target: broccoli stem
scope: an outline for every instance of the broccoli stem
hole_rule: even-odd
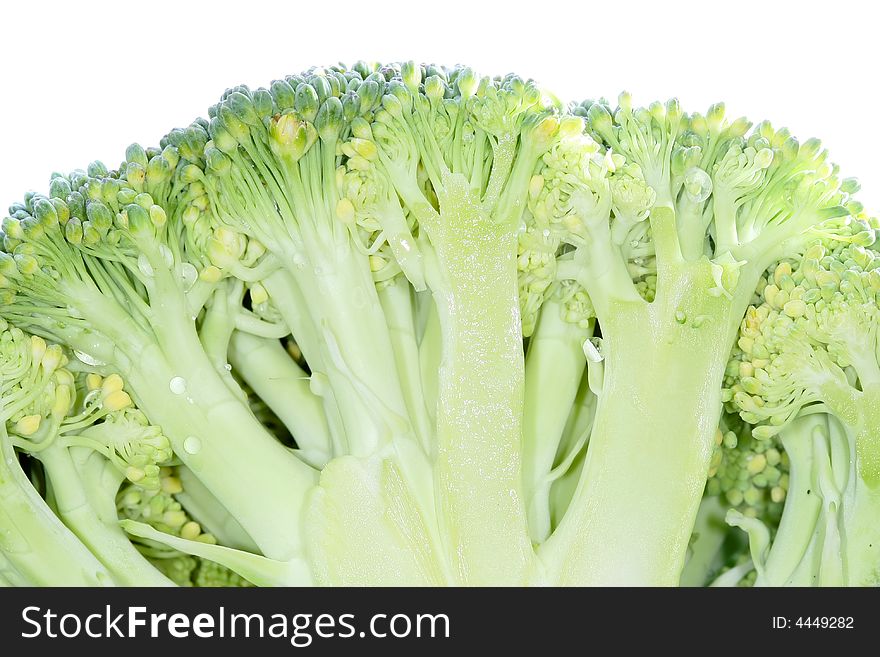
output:
[[[10,561],[6,557],[2,549],[0,549],[0,588],[5,587],[28,587],[33,585],[25,576],[20,573]]]
[[[790,476],[784,509],[775,538],[764,568],[764,576],[758,585],[781,586],[794,583],[791,578],[806,555],[820,515],[821,501],[813,482],[813,433],[826,431],[827,417],[821,414],[812,414],[795,420],[781,432],[782,444],[790,460]],[[804,582],[807,586],[812,582]]]
[[[569,585],[677,585],[705,483],[721,406],[721,383],[732,337],[729,301],[700,292],[712,287],[708,261],[690,264],[678,263],[663,293],[652,304],[610,299],[608,312],[599,317],[606,352],[604,381],[581,482],[565,518],[541,551],[543,561],[558,583]]]
[[[136,366],[124,374],[144,411],[160,426],[171,441],[175,452],[242,525],[266,555],[284,560],[298,554],[302,550],[301,519],[307,493],[317,480],[315,471],[290,453],[283,445],[273,438],[214,372],[212,364],[200,349],[196,351],[175,350],[168,356],[155,345],[149,345],[143,350]],[[242,486],[248,489],[249,495],[241,495]],[[271,475],[267,475],[266,464],[271,464]]]
[[[716,572],[721,564],[719,560],[724,542],[728,535],[729,527],[725,521],[726,507],[717,496],[704,497],[700,506],[693,531],[693,539],[689,546],[689,554],[680,579],[679,585],[685,587],[698,587],[707,586],[711,581],[711,575]]]
[[[399,377],[403,390],[404,400],[417,437],[426,454],[431,453],[433,446],[433,434],[422,389],[418,344],[416,339],[413,308],[409,282],[403,276],[399,276],[392,282],[379,289],[379,299],[385,314]]]
[[[325,367],[322,358],[317,330],[308,313],[306,302],[295,280],[287,271],[280,269],[264,279],[263,284],[277,309],[290,329],[294,339],[301,350],[312,371],[323,371]]]
[[[411,586],[418,585],[435,586],[453,581],[443,560],[437,522],[432,504],[430,465],[413,442],[411,454],[396,453],[392,459],[374,455],[368,458],[345,456],[334,459],[321,473],[320,483],[312,495],[307,518],[309,554],[316,582],[322,585],[374,586],[391,585]],[[421,471],[414,476],[416,467]]]
[[[267,556],[286,560],[302,551],[301,520],[307,494],[317,480],[316,471],[294,456],[266,430],[237,395],[231,391],[204,350],[178,281],[167,267],[161,267],[162,259],[157,257],[154,272],[150,326],[156,339],[145,341],[141,349],[128,353],[131,369],[126,373],[136,397],[142,400],[141,408],[163,428],[177,454],[241,523]],[[273,463],[274,476],[266,476],[266,463]],[[92,323],[99,326],[107,320],[93,316]],[[241,485],[246,485],[251,494],[240,495]]]
[[[266,278],[263,283],[280,314],[289,327],[312,373],[311,380],[325,380],[326,365],[315,325],[306,311],[306,302],[296,282],[286,270],[278,270]],[[319,385],[312,390],[322,399],[330,433],[333,455],[341,455],[347,453],[345,430],[341,413],[332,389],[327,385]]]
[[[862,391],[853,401],[852,405],[856,410],[855,424],[851,428],[854,435],[855,443],[855,453],[858,463],[858,470],[853,475],[861,479],[869,490],[876,491],[880,490],[880,382],[869,383],[862,377]],[[839,414],[845,420],[848,414]]]
[[[544,305],[536,329],[529,342],[526,362],[522,457],[524,493],[528,511],[529,528],[532,542],[541,543],[550,535],[551,524],[549,499],[552,482],[549,476],[559,450],[561,438],[576,397],[586,364],[582,346],[592,331],[563,320],[561,303],[550,298]]]
[[[421,386],[429,419],[433,425],[436,420],[437,401],[439,393],[438,388],[438,373],[440,366],[442,351],[442,339],[439,316],[436,305],[432,299],[425,321],[425,328],[419,344],[419,358],[421,381]]]
[[[317,329],[325,371],[341,414],[350,454],[365,456],[377,452],[389,439],[402,437],[409,432],[388,429],[407,422],[407,411],[397,371],[388,328],[366,259],[341,250],[332,257],[324,256],[312,267],[298,267],[292,257],[288,269],[297,282]]]
[[[817,547],[815,556],[820,559],[820,585],[876,586],[880,580],[880,532],[876,522],[880,509],[880,459],[877,438],[880,433],[880,384],[865,378],[861,391],[848,387],[842,390],[826,390],[827,404],[833,413],[823,441],[814,443],[815,458],[823,467],[813,467],[811,487],[818,490],[825,527],[814,539],[820,542],[821,550]]]
[[[115,521],[111,526],[98,517],[89,493],[72,460],[67,448],[56,441],[38,455],[47,472],[55,495],[57,513],[63,522],[106,567],[112,574],[117,584],[124,586],[173,586],[172,582],[151,565],[137,550]],[[101,495],[103,491],[93,490],[91,495]]]
[[[224,381],[231,391],[245,401],[246,397],[233,377],[227,366],[227,355],[230,339],[235,327],[234,313],[230,301],[231,292],[225,285],[215,290],[207,307],[199,331],[199,337],[206,353],[213,363],[215,370]]]
[[[588,440],[593,425],[597,396],[589,388],[589,372],[581,381],[560,442],[559,452],[571,455],[585,435]],[[588,443],[578,450],[566,471],[552,477],[550,496],[551,531],[559,525],[567,510],[576,489],[582,470]]]
[[[515,228],[493,222],[480,208],[478,199],[463,175],[447,175],[440,201],[440,219],[430,238],[436,252],[442,283],[433,287],[442,333],[442,358],[440,366],[437,417],[438,450],[435,468],[438,514],[445,531],[447,556],[461,583],[472,585],[525,584],[533,561],[522,494],[520,454],[524,375],[516,261],[517,236]]]
[[[323,466],[332,456],[332,445],[322,400],[310,390],[309,377],[295,362],[278,340],[261,337],[235,330],[229,345],[229,358],[236,371],[281,420],[293,436],[300,450],[308,457],[307,461],[317,467]]]
[[[69,297],[89,323],[101,331],[71,331],[55,322],[44,333],[49,335],[60,334],[72,348],[107,360],[109,371],[118,371],[128,383],[141,408],[160,426],[171,441],[175,452],[239,521],[267,556],[286,559],[302,550],[301,519],[308,492],[317,480],[316,472],[296,457],[270,434],[220,377],[202,347],[191,319],[173,298],[171,276],[165,276],[161,283],[167,292],[151,321],[152,336],[127,316],[119,305],[84,286],[71,285]],[[273,463],[274,476],[266,476],[265,463]],[[252,494],[240,495],[241,486],[246,486]]]
[[[176,501],[180,503],[189,515],[218,540],[220,544],[236,549],[255,553],[259,552],[259,548],[245,531],[240,524],[193,473],[185,466],[180,465],[177,469],[177,474],[180,480],[183,491],[174,495]]]
[[[851,427],[845,424],[841,428],[845,435],[846,455],[841,465],[849,467],[845,486],[842,491],[840,519],[843,528],[841,532],[844,543],[841,555],[847,586],[878,586],[880,582],[880,531],[877,521],[880,516],[880,487],[877,482],[880,475],[880,446],[877,441],[880,434],[880,385],[874,383],[864,386],[854,406],[856,420]]]
[[[0,422],[0,552],[20,576],[33,586],[113,586],[113,576],[57,517],[27,479],[9,442],[4,422]]]
[[[302,557],[295,557],[285,561],[278,561],[258,555],[222,546],[185,539],[161,532],[147,524],[131,520],[123,520],[119,523],[125,531],[134,536],[158,542],[175,550],[215,562],[230,569],[257,586],[308,586],[311,581],[308,565]]]
[[[849,500],[844,502],[845,506],[842,519],[846,529],[845,538],[845,548],[843,556],[846,572],[846,584],[850,586],[869,586],[876,587],[880,582],[880,532],[877,525],[877,520],[880,516],[880,490],[868,487],[862,479],[857,478],[852,489],[848,494]]]

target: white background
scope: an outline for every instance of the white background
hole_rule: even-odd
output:
[[[565,100],[615,95],[624,88],[632,92],[636,103],[679,96],[686,111],[702,110],[719,99],[733,112],[787,126],[799,137],[820,136],[845,174],[859,176],[863,187],[861,199],[872,212],[880,211],[880,86],[877,24],[867,1],[791,2],[732,0],[629,2],[470,1],[318,0],[309,3],[242,0],[234,3],[155,0],[44,2],[26,0],[21,8],[7,1],[0,10],[0,209],[29,189],[46,190],[50,172],[83,167],[94,158],[116,167],[131,141],[153,146],[170,128],[186,125],[216,100],[224,88],[243,82],[255,87],[314,65],[371,60],[409,60],[469,64],[483,74],[514,72],[534,78]]]

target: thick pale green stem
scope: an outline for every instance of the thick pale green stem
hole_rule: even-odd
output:
[[[113,576],[55,515],[27,479],[8,440],[4,423],[0,423],[0,552],[17,574],[34,586],[113,586]]]
[[[836,507],[831,510],[838,529],[831,538],[839,537],[839,542],[823,549],[823,561],[842,565],[839,585],[856,586],[877,586],[880,582],[880,487],[880,402],[880,383],[863,383],[861,392],[853,390],[849,400],[828,401],[839,421],[830,422],[829,445],[833,476],[839,499]]]
[[[297,283],[287,271],[279,270],[265,279],[264,285],[279,312],[292,331],[293,337],[300,349],[311,371],[313,379],[320,381],[312,390],[321,397],[330,432],[333,454],[338,456],[347,453],[347,440],[340,410],[331,388],[326,383],[326,366],[320,340],[315,326],[308,312],[308,308]]]
[[[299,285],[321,342],[322,360],[344,424],[350,454],[365,456],[373,453],[389,440],[402,438],[407,432],[402,425],[408,424],[407,411],[397,371],[389,331],[366,260],[351,251],[324,258],[310,270],[288,262],[288,269]]]
[[[725,521],[726,507],[717,496],[704,498],[699,509],[693,533],[694,538],[689,545],[689,555],[678,585],[686,587],[703,587],[709,584],[712,573],[717,571],[719,556],[725,540],[729,534],[730,528]]]
[[[87,286],[73,287],[79,311],[86,321],[117,342],[111,354],[121,353],[125,356],[110,363],[117,366],[143,410],[168,436],[176,453],[243,525],[267,556],[288,559],[302,551],[301,520],[306,494],[317,480],[317,472],[294,456],[265,429],[244,403],[231,392],[204,351],[177,276],[169,271],[157,249],[152,260],[150,327],[137,327],[121,308]],[[88,334],[69,342],[70,346],[90,354],[92,345]],[[249,495],[241,495],[241,489],[248,489]]]
[[[166,355],[153,345],[142,351],[138,365],[125,375],[141,407],[171,440],[175,452],[244,527],[268,557],[288,559],[302,551],[301,521],[307,493],[317,480],[315,471],[291,454],[289,450],[272,437],[244,405],[235,398],[214,371],[211,363],[201,351],[176,351]]]
[[[845,546],[843,557],[846,566],[847,586],[880,586],[880,528],[877,523],[880,516],[880,490],[870,488],[859,478],[855,483],[850,500],[842,512],[842,521],[846,527]]]
[[[432,301],[428,314],[423,335],[419,345],[419,355],[421,379],[421,386],[430,422],[434,424],[436,417],[437,401],[439,393],[438,388],[438,373],[440,366],[442,347],[442,337],[439,317],[435,303]]]
[[[799,418],[783,430],[780,438],[791,463],[789,483],[784,511],[771,549],[767,558],[761,585],[778,586],[797,583],[790,580],[807,553],[821,511],[821,501],[813,481],[813,430],[826,431],[826,417],[820,414]]]
[[[559,452],[568,455],[573,454],[585,438],[588,440],[594,421],[597,399],[594,393],[590,390],[589,381],[590,377],[589,372],[591,365],[587,363],[588,373],[582,379],[561,439]],[[574,495],[583,467],[587,445],[582,445],[564,474],[560,472],[558,478],[554,475],[554,480],[551,485],[550,496],[551,529],[558,527]]]
[[[4,556],[2,551],[0,551],[0,588],[11,587],[21,587],[28,586],[31,584],[17,572]]]
[[[273,273],[264,280],[263,284],[275,306],[289,327],[295,341],[299,347],[312,371],[324,371],[325,366],[322,360],[320,342],[317,329],[309,316],[308,307],[304,298],[295,280],[287,271],[282,269]]]
[[[235,326],[234,314],[230,305],[229,292],[225,286],[217,289],[212,296],[212,300],[206,311],[199,330],[199,336],[206,353],[214,365],[215,370],[233,393],[245,400],[243,392],[232,376],[227,366],[227,355],[230,338]]]
[[[533,542],[540,543],[549,536],[551,525],[549,496],[552,483],[550,476],[560,445],[560,441],[577,394],[586,365],[583,344],[590,334],[590,330],[562,320],[560,303],[553,298],[544,303],[536,330],[530,340],[526,357],[522,460],[525,499],[527,503],[530,534]]]
[[[850,445],[850,452],[855,452],[856,464],[852,470],[844,496],[841,520],[845,528],[844,533],[845,542],[844,557],[846,566],[847,584],[853,586],[880,586],[880,495],[880,384],[866,385],[858,401],[859,417],[857,428],[853,433],[855,446]]]
[[[706,230],[707,226],[703,213],[702,203],[693,203],[686,199],[679,202],[676,222],[682,256],[685,260],[695,261],[706,254],[707,240]]]
[[[866,384],[862,378],[863,389],[862,394],[857,396],[855,403],[858,413],[857,421],[853,430],[855,434],[855,451],[858,462],[858,466],[856,475],[863,480],[867,488],[876,491],[880,490],[880,383]]]
[[[217,538],[219,543],[230,548],[257,553],[259,548],[241,525],[205,486],[186,466],[181,465],[177,469],[177,474],[184,490],[174,496],[191,517]]]
[[[399,276],[394,281],[379,290],[379,297],[386,319],[400,382],[409,417],[419,441],[426,453],[431,453],[433,446],[433,433],[422,389],[418,344],[416,339],[411,288],[406,278]]]
[[[87,491],[86,485],[75,467],[67,448],[56,442],[38,456],[46,469],[55,496],[57,512],[64,523],[109,570],[117,583],[123,586],[173,586],[172,582],[151,565],[137,550],[115,521],[108,525],[98,516],[89,495],[100,494],[104,491]]]
[[[580,486],[558,530],[543,546],[540,554],[551,580],[563,585],[674,585],[678,582],[706,478],[721,409],[721,382],[730,349],[729,307],[725,301],[701,292],[710,286],[708,266],[686,267],[677,274],[678,285],[667,285],[668,294],[651,305],[626,302],[615,303],[607,316],[599,318],[606,352],[604,381]]]
[[[236,371],[279,418],[290,431],[309,463],[321,466],[332,457],[331,439],[322,400],[311,391],[308,375],[297,365],[278,340],[260,337],[236,331],[230,342],[229,358]]]
[[[307,521],[308,539],[311,550],[309,554],[316,581],[323,585],[364,586],[396,586],[439,585],[452,582],[442,557],[433,508],[422,500],[426,482],[430,501],[430,469],[418,463],[406,463],[406,454],[395,454],[393,458],[384,459],[379,456],[364,458],[346,456],[335,459],[322,471],[320,484],[313,493]],[[406,476],[399,464],[403,464],[410,473],[418,467],[423,475],[414,481],[412,475]]]
[[[438,451],[435,469],[440,521],[447,541],[446,552],[460,583],[475,585],[516,585],[526,583],[533,560],[522,493],[520,454],[524,369],[519,313],[515,229],[494,223],[482,209],[464,177],[450,174],[444,182],[439,223],[431,233],[444,287],[434,290],[443,338],[437,414]]]

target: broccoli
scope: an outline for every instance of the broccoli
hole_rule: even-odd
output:
[[[216,289],[215,270],[199,248],[197,235],[183,230],[199,199],[189,200],[192,191],[171,180],[171,162],[182,162],[173,147],[167,147],[139,168],[131,166],[146,161],[144,149],[130,148],[125,180],[111,176],[103,165],[93,164],[88,171],[52,179],[49,197],[34,197],[3,223],[6,251],[0,255],[0,269],[11,284],[2,315],[17,326],[69,346],[78,362],[119,374],[127,381],[140,406],[168,437],[176,455],[189,465],[236,516],[267,554],[301,560],[303,545],[295,507],[315,480],[314,470],[288,453],[253,417],[224,367],[211,360],[211,337],[227,323],[236,323],[236,312],[262,329],[268,322],[252,318],[247,309],[231,309],[222,320],[213,321],[212,310],[222,304],[215,298],[198,334],[195,320],[212,298],[230,294],[231,283]],[[238,485],[244,484],[255,493],[251,496],[240,496]],[[274,463],[275,476],[265,476],[265,463]],[[274,513],[267,511],[267,505],[278,505]],[[153,201],[164,199],[164,208]]]
[[[114,583],[113,573],[98,558],[58,517],[69,509],[64,505],[57,515],[32,484],[19,462],[13,443],[21,441],[32,444],[29,438],[39,434],[41,427],[51,433],[62,422],[73,396],[70,372],[59,370],[64,355],[59,348],[49,348],[41,338],[30,336],[3,323],[0,327],[0,435],[0,550],[3,577],[11,583],[30,585],[105,586]],[[104,528],[87,501],[71,499],[71,505],[83,504],[82,525],[96,531],[88,536],[103,548],[107,548],[111,567],[118,565],[123,568],[133,552],[122,534],[118,542],[111,527]],[[111,554],[119,543],[125,544],[119,555]],[[84,494],[81,489],[73,492]]]
[[[753,426],[752,436],[764,449],[753,454],[747,467],[754,477],[776,478],[767,455],[787,454],[789,476],[784,508],[772,544],[764,540],[767,530],[758,520],[731,509],[727,521],[749,532],[758,585],[872,585],[877,583],[880,545],[878,530],[880,467],[878,402],[880,371],[877,354],[877,294],[880,289],[880,261],[873,250],[864,248],[867,237],[859,224],[847,223],[805,250],[799,259],[781,261],[762,281],[758,302],[748,308],[727,373],[725,396],[729,406]]]
[[[816,140],[800,144],[786,132],[761,123],[749,134],[746,120],[726,121],[723,106],[714,106],[705,114],[684,115],[676,101],[635,109],[626,93],[615,110],[603,102],[582,103],[574,112],[584,118],[584,128],[560,140],[548,151],[534,181],[533,220],[571,246],[559,256],[557,277],[573,280],[590,298],[602,335],[595,359],[601,366],[597,408],[583,473],[568,512],[538,552],[562,584],[676,584],[706,480],[722,403],[722,384],[729,348],[762,273],[782,253],[798,251],[815,227],[860,210],[846,205],[853,183],[840,180]],[[570,395],[578,382],[568,379],[556,393]]]
[[[170,131],[156,147],[130,146],[115,170],[99,162],[50,180],[48,194],[28,193],[3,221],[0,260],[2,462],[0,468],[0,584],[241,585],[697,585],[870,584],[880,576],[876,529],[880,459],[873,395],[878,395],[876,223],[853,198],[859,184],[843,178],[817,140],[799,142],[784,129],[726,117],[722,104],[688,115],[675,100],[635,108],[629,95],[566,106],[529,79],[479,76],[467,66],[357,64],[311,69],[258,88],[232,86],[203,117]]]

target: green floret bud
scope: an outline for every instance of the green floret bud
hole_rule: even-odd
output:
[[[177,586],[184,587],[191,587],[194,585],[192,580],[199,563],[199,559],[183,554],[176,555],[164,555],[151,559],[151,563],[167,577],[173,581]]]
[[[527,337],[531,335],[536,325],[539,311],[555,280],[557,271],[556,256],[561,241],[549,229],[527,224],[527,228],[519,233],[517,260],[519,275],[520,294],[519,294],[523,336]]]
[[[142,488],[153,490],[160,488],[160,466],[170,461],[173,457],[170,441],[159,428],[151,425],[143,413],[129,406],[120,410],[109,413],[101,422],[79,432],[78,438],[70,439],[71,443],[100,448],[130,481]],[[116,392],[106,396],[102,405],[113,407],[121,403]]]
[[[137,143],[133,143],[126,149],[125,156],[125,161],[130,164],[136,164],[145,169],[148,164],[148,158],[145,149]]]
[[[867,346],[872,340],[880,313],[877,309],[877,292],[871,281],[875,269],[873,253],[853,244],[836,228],[824,243],[819,242],[807,249],[800,261],[782,261],[769,274],[759,293],[761,303],[748,309],[728,371],[726,397],[746,421],[756,424],[753,435],[764,440],[777,434],[808,405],[823,401],[847,422],[858,422],[850,411],[851,398],[859,393],[851,381],[856,379],[861,387],[874,385],[880,371],[875,350]],[[850,235],[861,233],[861,228],[849,224]],[[863,451],[862,460],[872,461],[872,457]],[[867,449],[867,441],[861,441],[862,448]]]
[[[61,176],[57,176],[52,179],[50,183],[49,194],[51,198],[65,200],[72,190],[69,181],[65,178]]]
[[[175,497],[185,491],[174,467],[160,467],[156,476],[157,485],[150,487],[144,487],[141,482],[131,482],[121,487],[116,498],[117,511],[121,519],[132,520],[145,523],[160,532],[192,541],[208,544],[216,544],[217,540],[212,534],[205,532],[200,524],[194,520]],[[145,555],[155,559],[165,559],[177,557],[180,553],[156,542],[147,540],[136,541],[136,545]]]
[[[598,144],[586,135],[573,135],[559,141],[544,154],[539,176],[533,179],[529,203],[529,209],[537,222],[561,233],[568,233],[581,239],[587,239],[586,226],[595,221],[606,221],[612,202],[609,179],[609,163],[601,152]]]
[[[315,120],[321,101],[315,87],[310,84],[304,84],[297,87],[295,94],[294,110],[307,122],[312,122]]]
[[[252,586],[249,582],[231,570],[217,563],[204,559],[199,559],[198,567],[195,571],[194,582],[195,586],[202,587],[248,587]]]
[[[324,141],[332,141],[337,140],[344,125],[344,112],[342,103],[337,97],[329,97],[321,106],[315,119],[315,127],[320,138]]]
[[[149,162],[146,169],[145,180],[148,187],[158,186],[166,182],[170,181],[173,173],[173,167],[171,163],[164,155],[154,156]]]
[[[656,199],[656,194],[652,188],[648,186],[637,167],[624,166],[612,176],[610,181],[612,197],[612,208],[617,218],[633,224],[646,219]]]
[[[88,166],[86,172],[89,176],[94,178],[105,177],[110,173],[107,168],[101,161],[92,161]]]
[[[283,160],[294,162],[300,159],[312,146],[318,139],[318,132],[311,123],[297,119],[293,114],[285,114],[270,118],[269,129],[269,145],[275,155]]]
[[[589,328],[591,321],[597,316],[591,300],[585,289],[575,281],[568,280],[560,282],[555,292],[561,302],[562,308],[562,319],[568,323],[575,324],[584,329]]]
[[[230,94],[225,98],[224,103],[239,120],[248,125],[255,126],[260,125],[261,121],[250,98],[237,91]]]

